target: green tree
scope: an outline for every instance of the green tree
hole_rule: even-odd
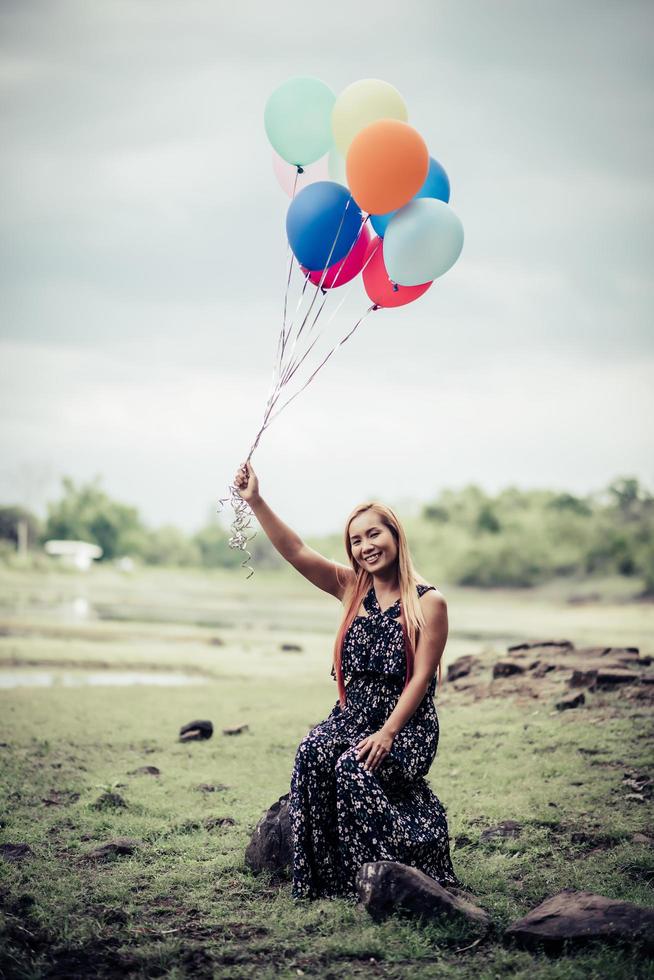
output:
[[[112,500],[100,486],[100,477],[96,477],[93,481],[77,486],[70,477],[63,477],[63,493],[60,499],[48,505],[48,513],[44,535],[45,539],[83,540],[98,544],[103,550],[103,559],[109,560],[122,555],[136,552],[142,546],[144,530],[137,508]]]

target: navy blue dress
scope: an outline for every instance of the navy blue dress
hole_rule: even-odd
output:
[[[357,742],[380,729],[393,710],[404,687],[406,660],[399,600],[382,612],[372,586],[363,601],[368,616],[357,616],[344,637],[342,660],[347,699],[343,710],[338,700],[327,719],[310,730],[298,747],[292,772],[289,806],[293,844],[292,898],[356,897],[355,880],[362,863],[387,859],[414,866],[446,886],[459,884],[451,862],[445,810],[425,780],[438,748],[439,728],[434,701],[436,676],[414,714],[396,736],[390,751],[374,771],[364,769],[365,758],[357,760]],[[416,586],[419,595],[435,587],[420,584]]]

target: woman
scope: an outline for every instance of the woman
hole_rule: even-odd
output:
[[[450,858],[445,809],[424,780],[437,751],[439,728],[433,697],[448,630],[446,601],[439,592],[418,577],[411,560],[404,532],[395,514],[385,505],[372,502],[355,507],[345,527],[345,545],[351,568],[328,560],[310,548],[272,512],[260,495],[258,480],[250,464],[244,464],[234,478],[241,497],[247,501],[267,536],[282,556],[313,584],[341,600],[346,610],[335,644],[332,676],[337,680],[339,699],[326,720],[311,729],[299,746],[293,767],[289,805],[293,842],[293,898],[356,897],[356,876],[363,862],[389,859],[416,867],[446,886],[459,886]]]

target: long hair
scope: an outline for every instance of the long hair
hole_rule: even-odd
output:
[[[391,532],[396,542],[398,552],[397,559],[401,609],[400,621],[403,632],[406,661],[405,688],[413,675],[415,651],[419,632],[426,625],[416,589],[416,584],[427,584],[414,567],[403,527],[392,509],[382,503],[371,501],[357,506],[348,517],[344,533],[345,547],[355,578],[344,594],[345,613],[335,640],[333,660],[341,707],[345,707],[346,697],[342,666],[342,652],[345,635],[355,618],[362,601],[373,583],[373,575],[360,565],[353,556],[350,542],[349,529],[354,518],[368,510],[373,510],[380,520]],[[437,673],[439,690],[441,685],[441,662],[439,661]]]

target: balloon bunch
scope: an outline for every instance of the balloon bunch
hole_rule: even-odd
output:
[[[273,169],[281,188],[292,198],[286,217],[289,257],[282,324],[278,340],[269,394],[260,428],[247,457],[249,461],[266,427],[314,378],[337,349],[350,337],[369,314],[382,308],[398,307],[415,301],[457,261],[463,245],[463,225],[449,205],[450,181],[440,162],[431,157],[423,137],[408,122],[408,110],[400,93],[389,83],[375,79],[360,80],[347,87],[338,97],[323,81],[310,77],[293,77],[278,87],[268,99],[264,115],[265,130],[274,150]],[[309,358],[347,297],[342,299],[326,321],[320,319],[330,292],[356,280],[359,275],[371,304],[348,331],[313,368]],[[234,485],[229,487],[234,514],[229,545],[245,552],[244,566],[253,574],[247,549],[252,512]],[[289,319],[289,294],[295,266],[301,275],[301,290],[294,313]]]

